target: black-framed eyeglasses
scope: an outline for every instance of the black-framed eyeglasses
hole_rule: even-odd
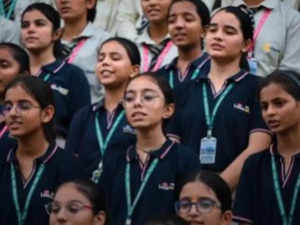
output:
[[[55,202],[51,202],[46,205],[45,204],[46,211],[49,215],[51,214],[55,214],[59,213],[62,208],[65,208],[67,213],[70,215],[73,215],[84,209],[88,209],[92,210],[94,208],[90,205],[88,205],[83,203],[79,201],[71,201],[65,204],[64,206],[54,201]]]
[[[26,101],[22,101],[18,102],[14,105],[10,103],[5,103],[2,109],[2,112],[4,116],[8,115],[11,111],[13,109],[15,109],[17,114],[20,114],[25,112],[33,108],[40,108],[40,106],[36,106],[31,103],[32,102]]]
[[[196,202],[192,202],[188,200],[180,200],[175,203],[175,207],[176,213],[180,213],[178,212],[184,213],[188,213],[190,212],[193,205],[195,206],[198,213],[208,213],[212,211],[212,209],[217,208],[221,208],[221,204],[216,201],[212,199],[208,198],[205,198],[201,199]]]

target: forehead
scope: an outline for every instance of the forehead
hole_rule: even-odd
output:
[[[265,101],[269,99],[280,98],[293,98],[285,89],[278,84],[274,83],[270,83],[270,84],[261,89],[260,94],[260,99],[261,101]]]
[[[127,54],[127,51],[126,50],[119,42],[115,41],[109,41],[109,42],[102,44],[104,45],[100,48],[99,52],[100,54],[106,52],[117,52],[121,54]]]
[[[43,19],[49,21],[46,16],[39,11],[40,10],[35,9],[33,10],[31,10],[25,13],[23,17],[23,22],[24,20],[28,20]]]
[[[154,91],[161,92],[162,92],[160,88],[156,82],[150,77],[146,76],[143,76],[136,78],[130,82],[126,90],[127,92],[130,91],[136,91],[136,92],[140,91],[149,90],[149,89]]]
[[[12,51],[13,50],[11,50],[7,47],[0,47],[0,60],[3,60],[16,61],[13,56]]]
[[[170,9],[170,16],[173,15],[185,14],[189,14],[198,15],[198,13],[195,5],[190,2],[186,1],[181,1],[173,4]]]
[[[17,86],[12,87],[8,89],[5,95],[5,101],[16,101],[14,102],[21,100],[26,100],[34,102],[36,102],[36,100],[29,94],[27,90],[24,89],[21,85],[17,85]]]
[[[223,10],[219,12],[218,12],[213,16],[211,20],[211,24],[216,24],[220,26],[229,26],[237,28],[235,29],[240,29],[240,23],[236,16],[229,12]]]
[[[217,199],[215,192],[208,186],[205,184],[199,181],[193,181],[195,182],[190,182],[184,185],[182,189],[180,194],[180,198],[195,198],[208,197],[213,199]]]
[[[86,202],[88,201],[89,202],[88,198],[79,191],[78,190],[75,185],[71,183],[66,183],[68,184],[65,184],[58,189],[55,195],[55,196],[54,200],[62,202],[66,202],[70,201],[75,200]]]

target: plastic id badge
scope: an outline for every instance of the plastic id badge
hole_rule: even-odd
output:
[[[256,75],[258,66],[258,63],[256,59],[252,57],[248,59],[248,63],[250,71],[250,73]]]
[[[203,164],[214,164],[215,162],[216,154],[217,140],[216,138],[211,136],[212,137],[205,137],[201,139],[200,150],[200,163]]]

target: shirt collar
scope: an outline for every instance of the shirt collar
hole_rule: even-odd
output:
[[[200,57],[191,62],[188,68],[196,68],[200,67],[200,68],[210,61],[210,57],[207,52],[203,52]],[[171,61],[171,63],[167,64],[165,67],[166,70],[170,70],[171,69],[176,70],[177,68],[178,56]]]
[[[98,102],[92,105],[92,111],[95,112],[102,110],[106,110],[104,106],[104,98],[102,99]],[[124,109],[122,103],[120,102],[116,108],[118,112],[119,109],[121,109],[123,110]]]
[[[270,148],[270,154],[276,156],[274,157],[278,157],[283,158],[283,157],[278,151],[277,145],[278,147],[276,136],[273,136],[272,141],[272,145],[271,143],[269,150]],[[297,153],[292,156],[299,158],[300,158],[300,153]]]
[[[242,80],[248,75],[249,75],[249,72],[245,70],[241,69],[243,70],[241,70],[237,73],[234,75],[228,78],[227,81],[232,82],[238,82]],[[209,73],[206,73],[204,74],[197,79],[198,83],[200,81],[208,80],[209,79],[208,77]]]
[[[145,27],[144,29],[138,37],[136,38],[136,42],[140,44],[153,45],[157,45],[157,43],[152,40],[149,34],[149,26]],[[166,41],[171,40],[169,33],[168,33],[160,43],[159,45],[161,45],[165,43]]]
[[[46,73],[49,73],[54,74],[58,72],[59,72],[66,63],[66,61],[56,60],[55,62],[48,64],[42,67],[41,70]]]
[[[153,158],[153,157],[156,158],[163,159],[168,154],[172,147],[172,146],[176,143],[168,139],[163,145],[160,149],[150,152],[150,157]],[[127,155],[126,157],[127,161],[138,160],[138,157],[135,146],[130,146],[127,151]]]
[[[258,5],[259,6],[257,7],[262,6],[269,9],[273,9],[278,7],[280,3],[278,0],[264,0],[263,2]],[[236,0],[233,2],[233,6],[238,6],[243,5],[247,6],[247,4],[242,0]]]

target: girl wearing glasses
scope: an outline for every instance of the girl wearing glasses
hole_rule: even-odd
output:
[[[83,176],[81,168],[77,161],[66,152],[55,145],[55,138],[54,119],[55,109],[52,91],[49,86],[38,78],[30,76],[20,76],[10,83],[6,88],[4,94],[4,108],[5,122],[8,127],[10,135],[16,139],[17,143],[15,147],[8,149],[1,149],[0,154],[1,163],[0,166],[0,197],[4,203],[0,208],[1,212],[0,217],[0,224],[35,225],[48,224],[48,216],[45,209],[45,205],[52,199],[55,189],[58,185],[66,180]]]
[[[86,180],[74,180],[62,184],[58,188],[56,192],[54,197],[53,202],[49,203],[46,208],[50,216],[49,223],[51,225],[58,225],[62,224],[75,225],[105,225],[105,200],[103,192],[95,184],[90,181]]]
[[[248,158],[243,168],[239,185],[237,191],[236,200],[234,210],[234,219],[241,224],[246,225],[251,224],[270,225],[296,225],[300,224],[300,200],[299,196],[300,180],[300,145],[299,141],[300,137],[300,75],[292,71],[281,71],[279,70],[272,73],[261,81],[258,92],[263,117],[267,125],[274,135],[271,146],[267,149]]]
[[[100,82],[105,88],[105,98],[94,105],[85,107],[76,114],[72,122],[71,127],[66,146],[66,150],[73,153],[79,157],[91,179],[97,184],[103,169],[103,160],[107,154],[112,150],[119,151],[134,142],[135,138],[134,130],[128,124],[123,106],[121,104],[125,89],[129,79],[137,74],[139,70],[140,60],[139,52],[136,45],[132,42],[123,38],[116,37],[106,40],[100,47],[98,53],[98,60],[96,70],[97,75]]]
[[[88,82],[81,69],[62,60],[58,59],[59,51],[59,39],[61,34],[60,25],[60,17],[57,11],[49,5],[42,3],[37,3],[29,6],[22,14],[21,27],[21,39],[30,56],[30,71],[32,75],[37,76],[46,82],[50,84],[54,92],[55,101],[57,106],[56,117],[56,121],[59,146],[64,146],[64,141],[67,135],[72,118],[77,110],[86,105],[90,104],[90,92]]]
[[[128,121],[136,130],[137,142],[128,148],[122,148],[122,154],[115,155],[105,161],[103,174],[101,178],[100,183],[104,188],[107,199],[107,208],[108,220],[110,224],[119,224],[134,225],[145,224],[149,219],[160,216],[174,213],[175,190],[181,177],[199,167],[199,162],[195,155],[188,149],[178,144],[167,139],[163,130],[164,124],[172,115],[174,111],[174,101],[171,89],[166,81],[155,73],[146,72],[133,78],[129,83],[125,91],[123,103]]]
[[[176,213],[182,218],[188,222],[192,225],[198,224],[209,225],[227,225],[231,224],[232,217],[231,208],[232,201],[231,198],[231,191],[225,181],[216,174],[212,172],[205,171],[201,172],[194,173],[185,178],[179,196],[179,200],[175,204]]]

